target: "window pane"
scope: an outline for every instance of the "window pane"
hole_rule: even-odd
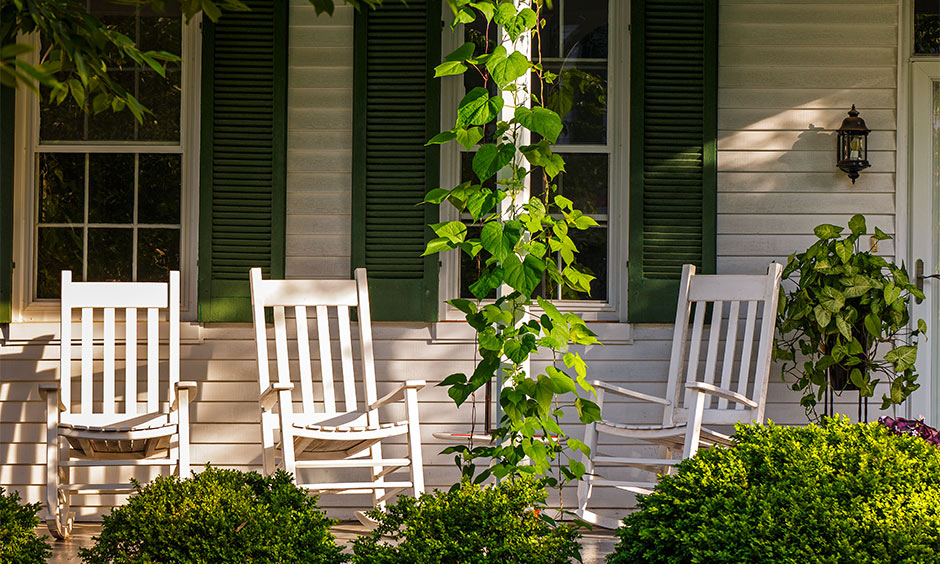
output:
[[[571,236],[579,252],[576,256],[576,261],[583,269],[596,277],[591,283],[591,296],[566,289],[563,293],[562,299],[585,299],[606,301],[608,297],[607,285],[608,275],[608,229],[604,227],[595,227],[582,231],[571,232]]]
[[[543,8],[542,18],[547,24],[540,30],[541,42],[541,53],[543,58],[606,58],[608,50],[608,0],[579,0],[575,2],[557,0],[551,9]]]
[[[135,154],[90,154],[89,159],[89,205],[88,222],[93,223],[129,223],[133,222],[134,198],[134,166]]]
[[[84,198],[85,154],[48,153],[39,155],[39,223],[82,223],[84,214]]]
[[[49,104],[47,95],[43,97],[40,110],[40,138],[44,141],[154,141],[175,142],[179,140],[180,99],[180,65],[168,66],[166,80],[148,67],[142,67],[126,60],[120,66],[117,60],[111,60],[108,65],[113,69],[108,73],[125,91],[139,99],[142,104],[154,113],[145,115],[143,123],[138,123],[132,113],[126,110],[113,112],[110,108],[95,115],[84,113],[70,100],[58,105]],[[90,12],[97,17],[110,29],[121,33],[138,43],[138,47],[144,51],[150,50],[165,51],[179,55],[182,50],[182,19],[177,2],[168,2],[164,12],[154,12],[151,7],[116,4],[110,0],[90,0]]]
[[[37,277],[37,298],[59,298],[61,288],[61,270],[72,270],[73,281],[82,281],[82,229],[69,227],[55,228],[39,227],[38,232]]]
[[[166,9],[162,12],[155,12],[149,5],[140,7],[140,33],[138,39],[138,45],[141,50],[162,50],[177,54],[181,54],[181,15],[178,2],[172,1],[166,2]]]
[[[89,281],[132,281],[133,239],[133,230],[129,228],[123,229],[101,228],[88,228],[88,256],[87,273]]]
[[[563,117],[564,130],[558,140],[558,144],[607,144],[606,123],[608,39],[608,0],[581,0],[574,2],[557,0],[552,10],[543,10],[543,18],[547,23],[540,33],[542,62],[545,69],[559,76],[554,82],[546,85],[542,98],[546,106],[554,110]]]
[[[180,224],[181,162],[181,155],[143,154],[139,158],[139,167],[138,222],[146,224]]]
[[[137,281],[167,281],[169,277],[169,270],[179,270],[180,242],[180,229],[138,229],[138,250]]]
[[[98,114],[86,116],[89,122],[87,139],[98,141],[127,141],[134,140],[136,119],[131,112],[125,109],[118,112],[107,109]],[[112,71],[108,74],[131,95],[136,95],[135,84],[135,70],[125,70],[123,71]]]
[[[588,215],[600,215],[605,217],[608,213],[609,155],[605,154],[573,153],[560,153],[566,163],[565,167],[567,172],[559,174],[553,181],[558,187],[558,192],[573,201],[576,208]],[[540,167],[532,170],[531,195],[540,196],[544,193],[546,178]]]
[[[559,75],[554,83],[545,85],[544,96],[545,105],[562,116],[563,130],[558,139],[557,144],[596,144],[603,145],[607,143],[607,62],[581,62],[569,60],[564,62],[545,62],[546,68]]]
[[[139,99],[142,104],[153,112],[144,116],[143,123],[139,125],[138,139],[142,141],[175,141],[179,139],[180,133],[180,125],[179,121],[181,100],[180,73],[178,69],[168,69],[165,78],[152,71],[140,72]]]
[[[68,98],[60,104],[49,102],[49,89],[40,87],[40,140],[54,140],[71,141],[84,139],[85,115],[71,97]]]
[[[914,7],[914,52],[918,54],[940,54],[940,4],[935,0],[915,0]]]

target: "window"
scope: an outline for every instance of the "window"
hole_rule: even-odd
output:
[[[49,102],[47,94],[27,102],[39,107],[30,113],[34,116],[29,135],[32,139],[28,179],[32,220],[31,279],[28,301],[58,298],[60,270],[71,269],[75,280],[100,281],[147,281],[166,280],[169,273],[190,260],[185,242],[190,233],[188,219],[194,211],[189,201],[191,168],[195,159],[186,156],[188,126],[186,97],[192,98],[188,86],[194,82],[178,64],[168,66],[165,79],[153,70],[136,65],[112,70],[115,80],[152,111],[140,124],[129,111],[82,112],[71,99],[60,105]],[[156,14],[146,6],[118,5],[106,0],[88,0],[85,7],[105,24],[113,26],[136,42],[144,50],[159,50],[183,54],[184,60],[193,61],[193,49],[198,40],[193,26],[184,26],[178,9]]]
[[[936,0],[914,0],[914,54],[919,55],[940,55],[940,7]]]
[[[576,234],[575,241],[579,249],[578,262],[596,276],[590,296],[564,291],[546,279],[538,291],[543,296],[558,300],[578,300],[574,307],[615,309],[617,305],[617,292],[610,290],[619,286],[616,269],[608,268],[611,263],[623,263],[617,234],[625,232],[619,209],[625,200],[624,155],[619,141],[626,123],[625,104],[613,103],[626,98],[616,69],[626,69],[626,6],[606,0],[557,0],[541,13],[546,25],[540,30],[541,56],[545,69],[558,75],[557,81],[539,92],[546,105],[561,115],[564,128],[553,149],[566,160],[566,172],[555,178],[561,193],[574,201],[576,206],[596,220],[600,226]],[[480,273],[476,259],[452,253],[453,258],[445,258],[442,294],[470,296],[468,288]],[[442,166],[442,185],[452,186],[472,178],[472,154],[456,144],[443,145]],[[467,91],[483,84],[477,73],[467,72],[460,84],[444,82],[442,95],[445,127],[449,125],[458,102]],[[465,41],[477,42],[479,52],[486,41],[493,43],[499,40],[494,24],[488,31],[481,16],[477,21],[464,26],[463,41],[458,42],[448,29],[444,39],[458,44],[444,46],[445,53]],[[535,196],[544,191],[546,177],[537,169],[530,174],[530,193]],[[479,231],[468,214],[460,219],[468,223],[471,235]],[[457,214],[448,206],[444,206],[442,216]]]

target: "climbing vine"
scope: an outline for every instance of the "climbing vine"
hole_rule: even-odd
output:
[[[598,420],[600,415],[583,357],[570,346],[597,344],[596,336],[576,313],[563,312],[539,294],[552,287],[590,294],[593,275],[575,261],[578,251],[571,234],[599,225],[559,192],[556,178],[565,171],[565,160],[551,149],[564,128],[560,115],[572,102],[561,87],[548,100],[546,85],[556,84],[558,76],[542,67],[540,52],[541,15],[545,0],[508,2],[496,0],[448,0],[454,12],[454,30],[461,24],[485,23],[488,38],[491,26],[498,26],[503,40],[467,42],[446,56],[435,70],[436,78],[477,73],[484,84],[468,91],[458,105],[455,127],[433,137],[428,144],[458,143],[473,153],[472,167],[474,178],[451,188],[432,189],[424,199],[429,204],[447,203],[472,218],[473,232],[464,221],[456,220],[430,225],[437,237],[429,242],[424,255],[456,250],[473,258],[479,266],[479,278],[468,287],[475,299],[454,299],[447,302],[465,314],[467,323],[476,331],[479,360],[472,374],[454,373],[441,382],[458,406],[502,371],[504,383],[498,394],[503,415],[494,434],[496,441],[486,446],[458,445],[444,452],[455,453],[465,475],[480,480],[533,473],[545,476],[551,486],[582,478],[585,469],[576,453],[588,453],[586,444],[565,435],[560,424],[566,409],[574,408],[583,424]],[[532,196],[526,187],[534,174],[540,174],[545,190]],[[551,359],[543,370],[532,370],[528,361],[535,356]],[[476,459],[489,460],[478,473]]]

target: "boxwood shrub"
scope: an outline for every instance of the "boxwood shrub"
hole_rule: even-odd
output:
[[[661,480],[652,495],[639,498],[639,510],[625,518],[615,552],[607,558],[610,564],[679,563],[805,563],[833,564],[898,563],[920,564],[940,562],[940,450],[918,437],[897,436],[878,423],[853,425],[842,419],[827,419],[822,425],[796,428],[772,425],[738,426],[734,447],[705,450],[680,464],[676,473]]]
[[[39,537],[34,530],[40,522],[37,515],[41,508],[41,504],[22,504],[18,492],[5,493],[4,488],[0,487],[0,562],[7,564],[30,564],[43,563],[51,553],[51,549],[46,540],[46,536]]]
[[[511,481],[507,479],[497,485],[479,486],[466,481],[447,492],[438,491],[415,498],[403,497],[383,512],[374,511],[369,514],[380,523],[374,531],[355,539],[353,546],[353,562],[360,564],[561,564],[580,557],[579,533],[573,525],[557,525],[540,515],[540,509],[544,507],[547,492],[532,479],[518,479]]]
[[[203,472],[183,480],[176,477],[160,477],[144,487],[137,484],[138,491],[125,505],[114,509],[104,520],[101,532],[92,548],[79,550],[85,564],[151,563],[189,563],[193,564],[246,563],[305,563],[328,564],[346,561],[329,530],[333,523],[318,506],[316,498],[294,484],[290,475],[282,472],[266,478],[255,472],[246,473],[209,467]]]

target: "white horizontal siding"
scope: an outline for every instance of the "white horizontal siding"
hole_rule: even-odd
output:
[[[288,94],[287,214],[286,276],[293,277],[347,278],[350,271],[350,206],[352,157],[351,150],[352,122],[353,9],[344,5],[337,6],[333,16],[317,17],[308,0],[291,0]]]
[[[896,140],[897,2],[889,1],[815,3],[795,1],[763,2],[721,1],[719,15],[718,263],[725,269],[763,265],[768,260],[780,260],[812,243],[812,226],[824,222],[844,224],[854,212],[868,215],[870,228],[875,225],[890,233],[894,233]],[[854,186],[835,166],[836,131],[852,104],[856,104],[871,131],[869,159],[873,167],[863,172]],[[893,252],[893,245],[882,244],[879,252]],[[865,37],[865,46],[858,45],[857,38]]]

